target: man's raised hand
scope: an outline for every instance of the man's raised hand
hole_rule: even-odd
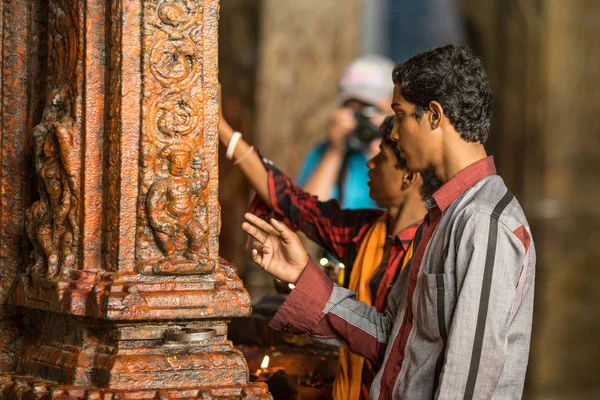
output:
[[[276,278],[286,282],[295,284],[302,274],[308,262],[309,257],[296,234],[291,231],[285,224],[274,219],[267,222],[250,213],[246,213],[245,217],[247,221],[242,224],[242,229],[245,231],[254,239],[250,256],[252,260],[267,272]]]

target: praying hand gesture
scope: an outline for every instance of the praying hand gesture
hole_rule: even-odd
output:
[[[308,262],[309,257],[296,234],[291,231],[285,224],[274,219],[270,219],[270,223],[263,220],[250,213],[246,213],[244,217],[248,220],[242,224],[242,229],[245,231],[254,239],[250,256],[252,260],[267,272],[276,278],[282,281],[295,284],[299,279],[303,272]]]

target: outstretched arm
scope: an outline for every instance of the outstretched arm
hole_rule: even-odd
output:
[[[259,197],[268,204],[270,204],[267,172],[257,152],[253,150],[247,142],[240,137],[233,153],[233,161],[240,160],[237,165]],[[221,143],[227,148],[232,138],[234,131],[224,118],[222,113],[221,104],[221,100],[219,100],[219,138]],[[221,99],[221,94],[219,88],[219,99]]]
[[[345,259],[348,244],[353,244],[352,240],[359,234],[359,230],[369,223],[373,222],[382,214],[382,210],[341,210],[337,201],[322,202],[297,186],[292,181],[273,166],[268,166],[268,170],[259,156],[243,139],[239,139],[233,154],[233,159],[257,194],[258,198],[253,202],[251,209],[256,213],[264,213],[265,209],[272,210],[278,219],[282,220],[294,230],[300,230],[340,260]],[[228,147],[234,132],[221,114],[219,128],[219,136],[222,144]]]
[[[246,214],[247,221],[241,226],[255,240],[250,255],[252,260],[273,276],[286,282],[294,283],[296,286],[269,325],[275,329],[297,334],[307,333],[316,337],[332,340],[337,344],[348,347],[351,351],[364,357],[381,366],[387,343],[400,302],[399,301],[402,285],[395,285],[389,297],[393,299],[383,313],[378,313],[376,309],[356,300],[355,293],[335,285],[331,281],[308,256],[297,236],[282,223],[273,219],[268,223],[251,214]]]

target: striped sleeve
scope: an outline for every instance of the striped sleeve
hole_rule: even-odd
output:
[[[446,348],[436,398],[458,398],[467,399],[492,398],[497,389],[504,366],[511,355],[518,354],[520,349],[511,348],[512,344],[522,342],[512,338],[530,334],[531,309],[523,308],[516,313],[530,313],[513,319],[516,292],[526,252],[520,239],[500,221],[500,216],[513,197],[508,193],[498,204],[492,213],[476,212],[468,218],[457,245],[456,260],[456,307],[449,323]],[[516,374],[514,379],[521,379],[512,387],[522,391],[524,374],[520,378]],[[512,393],[510,398],[519,398],[521,393]]]
[[[378,365],[382,364],[384,353],[394,320],[396,301],[391,301],[392,306],[387,307],[384,313],[378,313],[375,308],[357,300],[354,292],[333,284],[329,278],[322,272],[313,260],[309,260],[309,264],[292,292],[272,320],[270,326],[274,329],[296,334],[306,333],[321,339],[327,339],[331,343],[346,347],[351,351],[364,357]],[[396,294],[392,291],[391,296]]]

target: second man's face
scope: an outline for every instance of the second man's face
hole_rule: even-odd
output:
[[[427,118],[427,110],[418,120],[415,115],[415,105],[409,102],[402,96],[400,88],[397,84],[394,89],[394,93],[392,103],[392,108],[396,116],[395,122],[391,136],[404,157],[407,161],[407,166],[410,171],[421,172],[429,168],[428,154],[426,150],[428,137],[426,124]]]
[[[381,144],[379,153],[367,162],[369,182],[368,183],[370,191],[369,194],[371,198],[381,206],[387,207],[400,206],[404,198],[403,181],[406,171],[397,167],[398,161],[392,149],[386,144]]]

